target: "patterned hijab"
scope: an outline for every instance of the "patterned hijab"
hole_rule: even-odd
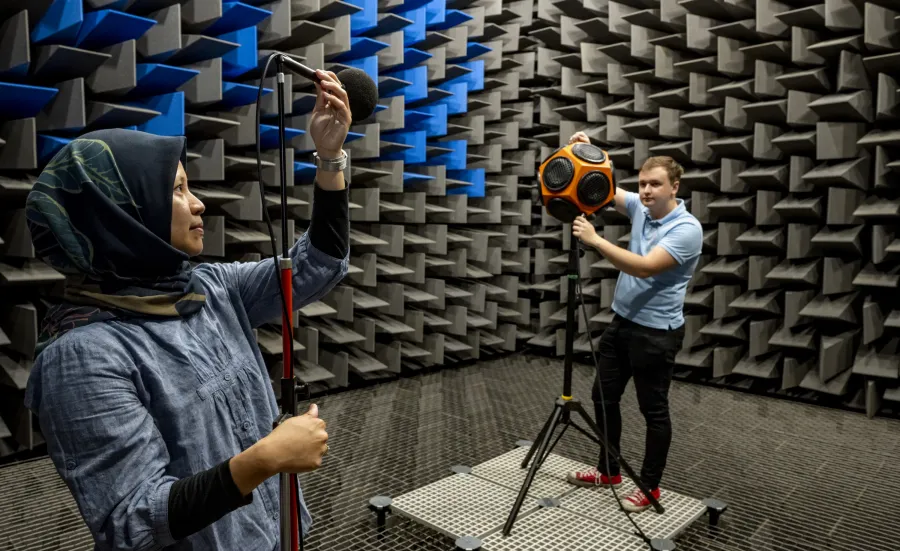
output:
[[[90,323],[119,318],[150,317],[161,318],[188,317],[202,308],[206,298],[202,288],[194,276],[188,255],[170,246],[173,189],[179,161],[186,163],[185,137],[164,137],[131,130],[112,129],[88,133],[72,141],[59,151],[44,169],[27,198],[26,208],[27,220],[37,255],[68,277],[64,295],[53,303],[43,319],[37,353],[68,331]]]

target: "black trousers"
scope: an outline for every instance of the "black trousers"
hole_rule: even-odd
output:
[[[657,488],[662,478],[672,438],[668,396],[676,354],[681,347],[684,335],[684,326],[673,330],[661,330],[640,325],[617,315],[601,336],[598,353],[598,368],[592,393],[598,426],[603,430],[605,417],[610,445],[619,450],[622,428],[620,401],[628,381],[633,377],[640,410],[646,421],[645,455],[640,476],[649,489]],[[621,473],[614,455],[610,453],[608,473],[605,455],[606,450],[601,448],[598,470],[612,477]],[[601,384],[604,397],[601,402]]]

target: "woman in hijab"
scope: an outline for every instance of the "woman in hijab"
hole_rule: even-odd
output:
[[[185,137],[162,137],[129,130],[105,130],[87,134],[67,144],[44,169],[27,200],[27,217],[36,252],[68,277],[65,295],[51,306],[43,321],[38,354],[26,390],[26,405],[38,415],[51,459],[74,497],[99,550],[273,550],[279,546],[279,472],[301,473],[317,468],[327,450],[325,426],[315,406],[271,430],[278,411],[270,377],[253,335],[253,328],[281,318],[279,280],[271,259],[256,263],[211,263],[192,266],[188,259],[202,253],[204,205],[190,192],[184,169],[186,153]],[[313,213],[309,229],[289,250],[293,265],[293,306],[294,311],[328,293],[347,274],[349,251],[348,193],[341,171],[322,167],[316,174]],[[348,98],[334,73],[321,73],[309,130],[321,160],[340,159],[351,119]],[[311,520],[300,493],[301,532],[307,533]]]

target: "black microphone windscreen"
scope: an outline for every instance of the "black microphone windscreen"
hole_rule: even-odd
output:
[[[347,93],[350,105],[349,106],[354,122],[359,122],[369,117],[374,112],[378,99],[378,92],[376,84],[368,75],[365,71],[355,68],[346,68],[337,73],[337,76]]]

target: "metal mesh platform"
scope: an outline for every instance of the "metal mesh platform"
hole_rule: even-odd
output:
[[[482,539],[485,551],[566,549],[574,551],[578,549],[627,551],[645,548],[643,542],[634,535],[634,528],[616,503],[613,493],[609,489],[575,487],[566,482],[567,473],[574,470],[586,470],[591,466],[551,453],[536,474],[518,518],[509,537],[503,537],[501,531],[527,473],[520,465],[529,448],[520,447],[473,467],[470,474],[455,474],[396,498],[391,506],[393,511],[454,538],[470,536]],[[650,539],[673,539],[706,512],[707,508],[700,500],[663,489],[661,499],[666,511],[662,516],[650,510],[632,516]],[[635,484],[623,477],[623,485],[617,490],[621,496],[632,490]],[[558,507],[543,508],[538,501],[543,498],[554,498]]]
[[[575,487],[565,481],[568,472],[584,468],[583,464],[551,453],[540,469],[536,474],[529,489],[529,496],[535,499],[548,498],[559,498],[573,491]],[[513,490],[517,494],[526,477],[528,470],[520,468],[521,463],[528,451],[528,447],[520,447],[472,468],[472,474],[489,481]]]
[[[5,551],[47,550],[80,551],[93,548],[93,538],[81,517],[66,485],[56,472],[52,462],[48,460],[27,461],[0,469],[0,550]]]
[[[672,539],[706,512],[706,506],[699,500],[673,492],[661,489],[660,503],[664,506],[665,512],[661,515],[651,510],[631,516],[647,536],[653,539]],[[595,489],[580,489],[562,498],[560,502],[561,508],[598,521],[607,525],[632,534],[635,529],[618,505],[611,490],[599,488]],[[631,480],[623,477],[623,484],[616,490],[620,497],[632,491],[636,487]]]
[[[646,547],[640,539],[634,536],[559,508],[547,508],[518,519],[509,537],[505,537],[498,531],[483,541],[482,551],[545,551],[549,550],[584,551],[646,551]]]
[[[417,522],[454,538],[466,535],[477,537],[481,539],[503,525],[518,493],[472,475],[459,473],[443,479],[394,499],[392,506],[393,511],[408,517]],[[530,505],[526,503],[520,513],[520,518],[538,509],[536,502]]]

